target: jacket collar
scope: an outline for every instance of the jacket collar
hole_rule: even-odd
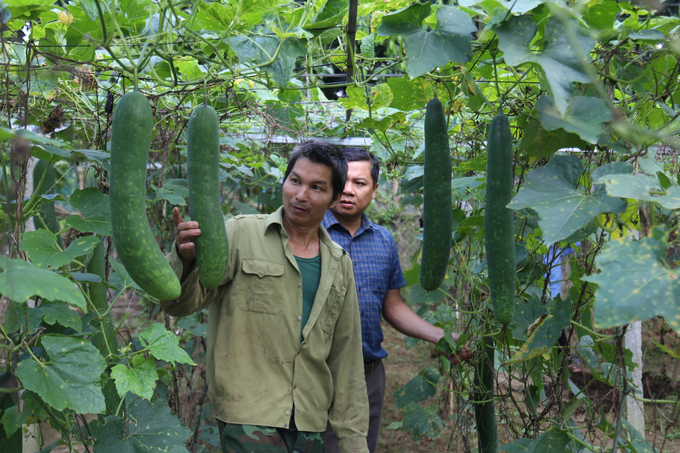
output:
[[[346,252],[337,244],[332,240],[326,229],[323,225],[319,225],[319,237],[320,243],[325,245],[330,250],[334,256],[338,257]],[[280,234],[289,237],[282,223],[284,212],[283,205],[274,212],[268,216],[265,223],[264,232],[266,233],[271,225],[278,225],[279,227]],[[330,214],[329,210],[326,215]],[[335,220],[331,213],[331,217]]]

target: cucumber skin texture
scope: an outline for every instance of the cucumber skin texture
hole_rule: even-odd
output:
[[[219,189],[219,122],[215,109],[206,105],[200,105],[194,109],[188,122],[187,157],[187,170],[189,185],[189,203],[191,219],[198,222],[201,233],[194,241],[199,278],[202,285],[207,289],[213,289],[220,285],[227,272],[229,247],[222,213]]]
[[[421,286],[428,291],[433,291],[439,288],[445,278],[449,260],[452,237],[453,220],[452,209],[451,181],[452,163],[451,159],[445,114],[441,102],[435,98],[428,102],[426,109],[425,122],[424,180],[423,235],[420,280]]]
[[[181,292],[180,282],[162,254],[151,231],[146,214],[146,204],[145,197],[148,156],[153,124],[151,108],[145,96],[135,90],[123,96],[119,101],[113,115],[111,144],[109,193],[114,244],[120,260],[133,280],[145,291],[159,300],[170,300],[177,299]]]
[[[486,194],[485,239],[486,253],[490,292],[493,308],[496,318],[501,324],[506,325],[512,321],[514,313],[514,303],[516,272],[513,211],[506,207],[512,198],[512,190],[514,177],[512,167],[513,161],[512,138],[508,119],[502,114],[498,114],[493,118],[487,143],[487,183]]]
[[[44,171],[48,171],[46,178],[39,192],[42,195],[54,193],[53,187],[55,182],[55,173],[52,164],[40,159],[35,165],[33,171],[33,184],[34,190],[42,176]],[[43,220],[51,232],[55,234],[60,231],[60,228],[55,213],[54,202],[43,202],[40,209],[44,214]],[[38,216],[33,217],[35,229],[44,228],[42,223]],[[57,238],[58,245],[63,249],[64,247],[60,234]]]

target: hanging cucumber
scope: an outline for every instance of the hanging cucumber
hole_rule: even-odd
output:
[[[482,341],[482,354],[475,366],[474,385],[475,391],[473,395],[474,403],[473,402],[478,438],[478,453],[496,453],[498,450],[498,441],[497,424],[493,400],[494,392],[494,350],[492,340],[486,336]]]
[[[451,184],[451,176],[452,168],[446,119],[441,102],[436,97],[429,101],[426,107],[425,123],[424,180],[423,235],[420,280],[421,286],[428,291],[437,290],[445,278],[449,260],[453,226]]]
[[[512,211],[506,207],[512,199],[513,176],[513,163],[512,138],[508,119],[502,114],[498,114],[492,119],[487,145],[487,175],[485,221],[485,233],[486,255],[489,280],[490,294],[496,319],[505,326],[512,321],[514,310],[514,303],[516,271],[513,215]]]
[[[187,170],[189,185],[189,203],[191,219],[198,222],[201,233],[195,240],[196,261],[201,284],[207,289],[214,289],[221,283],[227,271],[228,259],[228,242],[222,213],[219,189],[219,121],[215,110],[207,105],[200,105],[194,109],[188,122],[187,157]]]
[[[95,334],[92,339],[93,345],[101,352],[104,357],[107,357],[109,350],[113,353],[117,353],[117,344],[112,323],[110,314],[105,314],[101,322],[101,328],[102,332]],[[101,241],[95,248],[87,266],[87,272],[99,276],[104,283],[106,278],[105,269],[105,260],[104,247]],[[108,308],[108,300],[106,288],[100,285],[90,284],[88,289],[90,299],[97,310],[105,312]],[[106,347],[106,342],[108,342],[109,348]]]
[[[41,160],[35,164],[33,171],[33,188],[39,195],[54,194],[55,174],[54,169],[51,163]],[[56,217],[54,202],[42,202],[39,213],[33,217],[34,225],[36,229],[45,228],[45,224],[48,230],[55,234],[61,230]],[[64,248],[61,236],[57,236],[57,243],[62,249]],[[39,183],[45,171],[47,173],[41,185]]]
[[[118,256],[132,279],[144,290],[152,296],[160,300],[172,300],[178,298],[181,292],[181,286],[173,270],[167,263],[154,238],[147,219],[145,195],[147,172],[147,163],[153,123],[151,108],[145,96],[137,91],[131,91],[121,98],[113,114],[112,129],[110,167],[110,186],[109,191],[114,242]]]

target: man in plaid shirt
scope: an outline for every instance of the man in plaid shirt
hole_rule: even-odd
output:
[[[367,439],[369,452],[375,452],[378,440],[385,388],[385,370],[381,360],[389,354],[382,348],[383,334],[381,324],[381,315],[397,330],[406,335],[436,344],[444,335],[444,331],[422,320],[402,299],[399,289],[407,285],[403,275],[395,242],[391,234],[386,228],[374,224],[364,213],[376,195],[379,177],[379,164],[377,159],[365,149],[356,147],[342,149],[348,164],[347,182],[339,203],[325,214],[322,224],[333,240],[349,253],[352,258],[361,318],[364,365],[364,369],[370,409],[370,419]],[[329,424],[326,434],[324,453],[337,453],[337,439]],[[463,360],[470,358],[467,350],[463,350],[458,358]],[[457,363],[457,358],[451,358],[452,363]],[[459,335],[453,334],[456,341]]]

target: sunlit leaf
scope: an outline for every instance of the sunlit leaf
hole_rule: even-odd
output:
[[[422,75],[439,66],[443,66],[452,61],[459,63],[467,62],[471,57],[471,48],[472,34],[476,29],[469,16],[456,8],[448,6],[442,6],[436,11],[437,27],[431,31],[426,30],[427,26],[423,27],[423,22],[430,14],[430,3],[422,4],[416,3],[411,6],[396,12],[383,16],[378,32],[378,36],[385,36],[398,35],[404,37],[406,44],[406,62],[408,75],[412,79]]]
[[[545,46],[541,51],[536,51],[531,47],[531,43],[537,31],[537,26],[530,16],[512,16],[492,29],[498,37],[498,47],[503,53],[505,62],[512,66],[517,66],[527,63],[537,66],[546,76],[558,112],[565,112],[572,93],[572,82],[579,82],[588,83],[590,80],[582,65],[590,62],[581,59],[588,58],[595,44],[594,40],[579,28],[578,24],[575,20],[564,23],[554,17],[549,18],[545,27]],[[567,26],[576,38],[580,52],[576,51],[569,40]]]
[[[660,191],[659,181],[657,177],[640,174],[635,175],[629,174],[617,174],[601,176],[595,183],[605,183],[607,194],[612,197],[617,197],[630,198],[645,201],[658,203],[666,209],[680,209],[680,186],[670,186],[664,193],[650,193],[653,191]]]
[[[86,302],[82,294],[73,282],[51,271],[40,269],[22,260],[16,259],[10,259],[0,254],[0,257],[0,294],[15,302],[24,302],[36,296],[49,300],[66,302],[73,306],[86,310]]]
[[[91,236],[86,236],[78,238],[71,243],[67,249],[63,251],[58,248],[56,236],[48,230],[41,229],[35,231],[25,232],[22,236],[24,240],[20,244],[21,248],[27,252],[31,260],[32,264],[39,268],[44,269],[50,267],[57,269],[69,263],[75,258],[88,254],[101,242],[98,238]]]
[[[140,334],[140,338],[146,341],[150,352],[155,358],[169,362],[173,364],[176,362],[194,365],[193,361],[183,349],[179,347],[179,339],[175,334],[169,331],[161,323],[155,323]]]
[[[668,270],[663,264],[666,246],[665,234],[659,229],[653,229],[653,235],[637,241],[621,240],[611,241],[606,249],[596,256],[595,264],[602,272],[580,278],[598,285],[595,295],[595,324],[602,329],[629,324],[635,321],[649,319],[655,316],[663,316],[669,324],[676,332],[680,333],[680,270]]]
[[[596,215],[603,213],[620,213],[626,210],[627,203],[619,198],[613,198],[608,196],[603,186],[598,186],[592,194],[585,194],[578,191],[577,182],[583,170],[583,165],[576,156],[555,156],[546,166],[533,170],[527,175],[525,184],[507,207],[515,210],[530,208],[537,212],[539,216],[539,225],[544,235],[545,243],[549,245],[561,240],[587,225]]]
[[[111,371],[111,378],[114,379],[117,391],[120,397],[124,397],[128,391],[145,399],[150,400],[153,395],[153,391],[156,385],[156,381],[158,377],[156,370],[156,365],[152,357],[146,358],[141,355],[137,355],[132,360],[132,366],[128,367],[127,365],[121,364],[114,366]]]

